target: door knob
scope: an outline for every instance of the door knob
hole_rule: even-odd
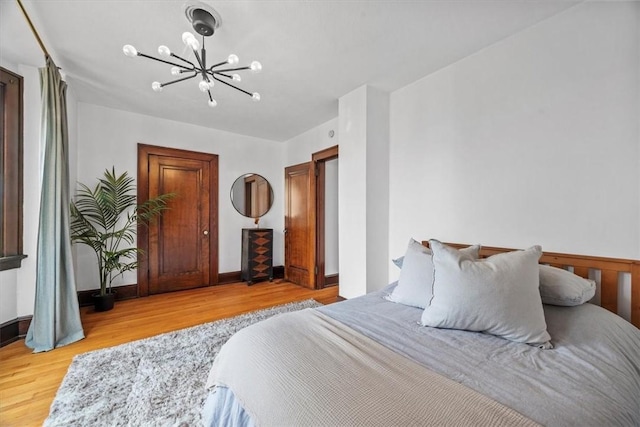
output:
[[[205,236],[209,234],[208,230],[204,230],[203,233]]]

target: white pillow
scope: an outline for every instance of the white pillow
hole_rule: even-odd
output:
[[[390,301],[414,307],[425,308],[432,296],[433,270],[432,251],[413,239],[410,239],[405,255],[402,260],[400,275],[397,286],[393,289],[392,293],[384,298]],[[475,245],[460,250],[460,252],[475,259],[478,255],[480,249],[480,245]]]
[[[565,270],[551,266],[543,265],[539,265],[540,283],[540,295],[544,304],[548,304],[562,306],[573,306],[580,305],[590,300],[595,295],[596,287],[595,281],[589,279],[585,279]]]
[[[538,261],[542,253],[540,245],[524,250],[498,254],[482,260],[474,260],[432,239],[430,245],[433,252],[433,261],[435,269],[432,300],[422,314],[421,323],[426,326],[484,332],[510,340],[539,346],[543,348],[551,348],[550,339],[547,329],[539,289],[539,276]]]

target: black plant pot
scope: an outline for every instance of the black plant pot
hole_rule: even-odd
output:
[[[95,311],[98,312],[108,311],[113,309],[115,300],[115,292],[111,292],[113,293],[108,293],[104,295],[95,294],[91,297],[93,297]]]

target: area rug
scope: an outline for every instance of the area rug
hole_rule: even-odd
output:
[[[52,404],[45,426],[202,426],[201,412],[206,396],[205,383],[214,358],[223,344],[238,330],[276,314],[322,306],[312,299],[253,312],[109,348],[81,354],[74,358]]]

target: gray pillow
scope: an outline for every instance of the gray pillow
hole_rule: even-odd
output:
[[[595,280],[585,279],[565,270],[551,266],[543,265],[539,265],[540,283],[540,295],[544,304],[548,304],[562,306],[573,306],[580,305],[592,299],[595,294],[596,288]]]
[[[540,245],[524,250],[498,254],[482,260],[475,260],[432,239],[430,245],[433,251],[433,261],[435,270],[433,288],[433,296],[430,303],[423,312],[421,322],[426,326],[484,332],[510,340],[539,346],[543,348],[551,348],[550,339],[547,329],[539,289],[539,276],[538,261],[542,253]]]
[[[384,298],[390,301],[414,307],[425,308],[432,296],[431,292],[433,280],[433,272],[432,251],[413,239],[410,239],[405,255],[401,259],[401,271],[397,286],[393,289],[392,293]],[[461,252],[473,258],[477,258],[479,253],[480,245],[475,245],[467,248],[461,249]]]

